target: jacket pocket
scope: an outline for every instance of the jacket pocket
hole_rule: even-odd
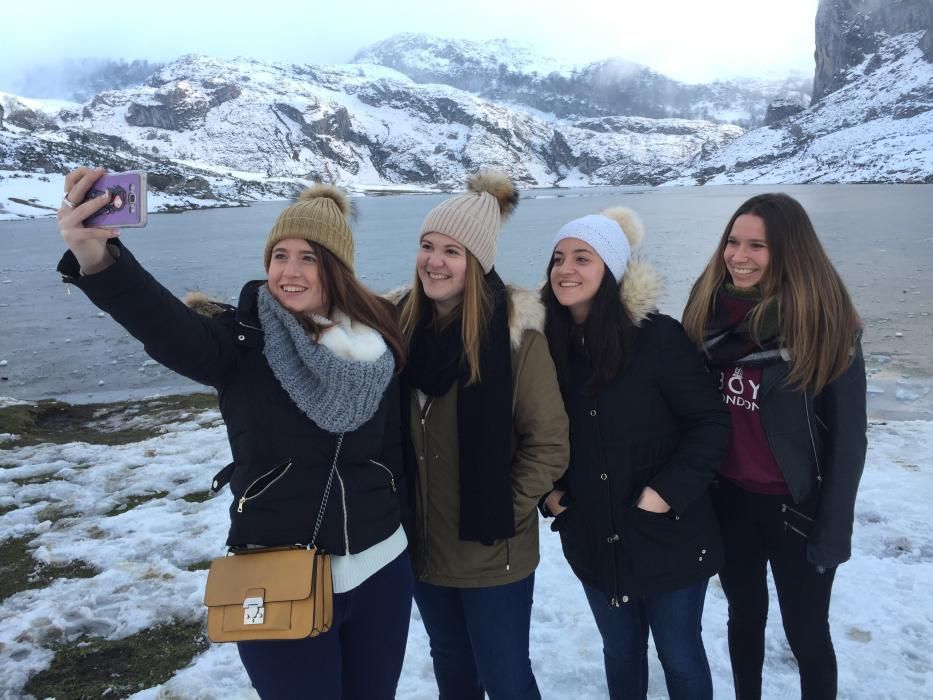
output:
[[[389,485],[393,493],[397,492],[397,488],[395,480],[395,476],[393,472],[385,465],[378,461],[373,459],[367,460],[372,464],[378,467],[384,471],[389,481]]]
[[[571,505],[554,518],[551,524],[551,530],[559,534],[562,550],[565,558],[575,570],[586,572],[592,572],[598,569],[591,546],[593,542],[586,529],[586,525],[577,505]]]
[[[814,519],[801,509],[786,503],[781,505],[781,512],[783,520],[783,527],[784,531],[794,533],[798,536],[808,539],[814,524]]]
[[[631,559],[631,565],[636,576],[643,584],[649,584],[654,580],[672,575],[690,561],[694,549],[693,538],[681,525],[679,517],[670,511],[666,513],[653,513],[633,506],[628,509],[626,532],[621,536]]]
[[[237,503],[237,513],[242,513],[249,503],[260,497],[285,476],[292,467],[292,460],[290,459],[274,467],[258,477],[248,484],[240,496]]]

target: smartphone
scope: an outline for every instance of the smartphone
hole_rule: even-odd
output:
[[[146,225],[147,213],[147,184],[146,173],[139,170],[108,174],[98,179],[84,201],[89,200],[108,192],[112,195],[108,204],[83,221],[86,226],[102,228],[117,228],[142,227]]]

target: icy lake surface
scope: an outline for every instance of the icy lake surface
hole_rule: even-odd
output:
[[[799,199],[810,213],[827,250],[842,275],[866,324],[864,347],[871,374],[871,410],[880,416],[933,418],[930,378],[933,362],[933,185],[825,185],[779,187]],[[152,363],[138,344],[76,291],[69,292],[53,269],[64,248],[53,219],[0,223],[0,318],[3,322],[0,349],[0,394],[25,399],[51,398],[84,402],[196,390],[197,386]],[[747,196],[776,188],[731,186],[698,188],[596,188],[573,190],[529,190],[501,234],[497,268],[506,281],[529,286],[542,282],[554,231],[572,218],[621,204],[640,212],[647,230],[642,250],[666,278],[660,309],[679,318],[691,284],[704,266],[732,212]],[[234,304],[243,281],[263,276],[262,249],[266,233],[285,202],[248,207],[150,216],[147,228],[123,231],[123,241],[149,270],[176,294],[198,289]],[[380,292],[411,280],[420,221],[445,196],[441,194],[357,198],[356,255],[358,273],[370,287]]]

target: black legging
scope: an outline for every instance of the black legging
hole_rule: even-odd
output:
[[[761,698],[765,629],[768,610],[767,566],[770,562],[786,637],[799,666],[802,700],[826,700],[835,698],[837,690],[837,666],[829,628],[828,614],[835,567],[821,573],[807,560],[806,545],[814,507],[810,504],[795,505],[789,496],[762,495],[749,492],[722,479],[716,497],[725,547],[725,563],[719,575],[728,603],[728,640],[737,700],[757,700]]]

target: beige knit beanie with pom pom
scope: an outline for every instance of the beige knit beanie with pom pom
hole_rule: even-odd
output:
[[[419,238],[428,233],[437,232],[455,239],[477,258],[485,273],[490,273],[496,260],[497,241],[502,222],[508,217],[517,205],[519,196],[515,186],[505,174],[492,170],[483,170],[470,177],[467,182],[468,193],[450,198],[430,211],[422,225]]]
[[[264,251],[264,266],[268,272],[273,248],[279,241],[290,238],[303,239],[324,247],[348,267],[352,273],[354,266],[354,243],[349,221],[352,216],[352,208],[348,195],[332,184],[317,183],[299,194],[295,203],[286,208],[277,219],[268,236]]]

